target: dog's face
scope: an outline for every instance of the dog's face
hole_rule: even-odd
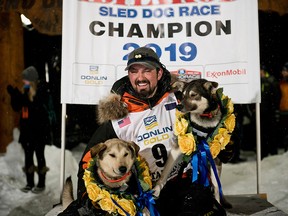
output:
[[[218,105],[215,95],[215,91],[218,86],[218,83],[206,80],[207,79],[198,79],[192,81],[188,83],[177,81],[173,84],[173,88],[178,91],[181,92],[181,99],[180,103],[179,108],[181,112],[189,112],[195,114],[202,114],[206,112],[209,112],[216,109]]]
[[[123,176],[130,171],[133,165],[139,151],[139,146],[132,142],[128,142],[118,139],[110,139],[103,143],[98,144],[91,149],[91,153],[92,157],[97,156],[98,167],[107,177],[112,178],[119,178]]]

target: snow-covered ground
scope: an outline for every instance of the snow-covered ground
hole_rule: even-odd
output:
[[[18,189],[25,185],[25,176],[22,170],[24,156],[21,145],[17,141],[19,132],[16,128],[14,131],[14,141],[8,146],[6,155],[0,156],[0,215],[4,216],[8,215],[13,216],[19,215],[32,216],[44,215],[52,209],[53,205],[58,204],[60,200],[60,173],[61,149],[54,146],[46,146],[45,152],[47,165],[50,169],[46,177],[46,189],[42,194],[24,193]],[[267,193],[268,201],[284,212],[288,214],[288,152],[272,156],[263,159],[261,164],[260,193]],[[256,158],[254,154],[251,154],[247,162],[236,164],[224,164],[221,178],[223,190],[226,195],[247,194],[257,194],[256,165]],[[85,145],[86,144],[80,144],[71,151],[65,150],[65,177],[71,175],[74,186],[76,189],[76,175],[78,167],[78,163]],[[37,176],[35,178],[37,184]]]

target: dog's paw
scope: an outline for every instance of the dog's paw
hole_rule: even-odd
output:
[[[145,207],[142,212],[143,216],[150,216],[150,211]]]
[[[106,97],[106,98],[99,101],[98,110],[98,123],[101,124],[107,121],[112,120],[119,119],[124,117],[127,116],[128,112],[127,105],[121,101],[121,96],[116,94],[111,93],[111,94]]]
[[[160,195],[161,190],[161,186],[160,185],[156,185],[153,189],[154,193],[153,191],[153,197],[158,198]]]

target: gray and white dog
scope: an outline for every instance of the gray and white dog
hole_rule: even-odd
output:
[[[191,122],[193,130],[193,134],[200,137],[205,138],[209,135],[209,131],[213,131],[215,129],[222,117],[222,113],[219,104],[219,100],[217,97],[216,92],[218,85],[218,83],[204,79],[197,79],[187,83],[177,80],[173,83],[173,87],[175,91],[179,91],[181,94],[181,98],[178,109],[183,113],[189,113],[190,122]],[[174,166],[179,163],[182,158],[183,154],[181,152],[177,142],[175,142],[172,148],[163,171],[160,178],[153,189],[154,191],[154,197],[159,197],[161,189],[165,186],[168,177]],[[213,187],[214,185],[214,194],[216,199],[220,202],[219,190],[217,181],[211,168],[210,171]],[[222,164],[221,160],[218,158],[214,159],[217,169],[218,174],[219,178],[221,174]]]

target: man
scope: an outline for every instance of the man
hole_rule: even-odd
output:
[[[84,204],[83,195],[86,191],[83,179],[84,170],[91,156],[90,149],[96,144],[112,138],[119,138],[124,140],[136,142],[140,149],[139,154],[145,158],[149,165],[153,182],[157,181],[160,176],[166,160],[170,151],[173,134],[173,124],[175,117],[175,109],[177,105],[177,100],[174,94],[169,92],[171,89],[171,77],[170,73],[160,61],[158,55],[151,49],[146,47],[142,47],[130,52],[126,69],[128,71],[128,75],[117,81],[113,86],[111,91],[121,96],[121,101],[126,105],[129,112],[127,116],[122,119],[110,120],[102,124],[95,132],[84,151],[82,159],[79,165],[78,178],[78,188],[77,192],[78,204],[74,203],[67,208],[75,208],[79,203]],[[72,211],[68,210],[66,215],[73,215]],[[173,175],[178,173],[176,168]]]

